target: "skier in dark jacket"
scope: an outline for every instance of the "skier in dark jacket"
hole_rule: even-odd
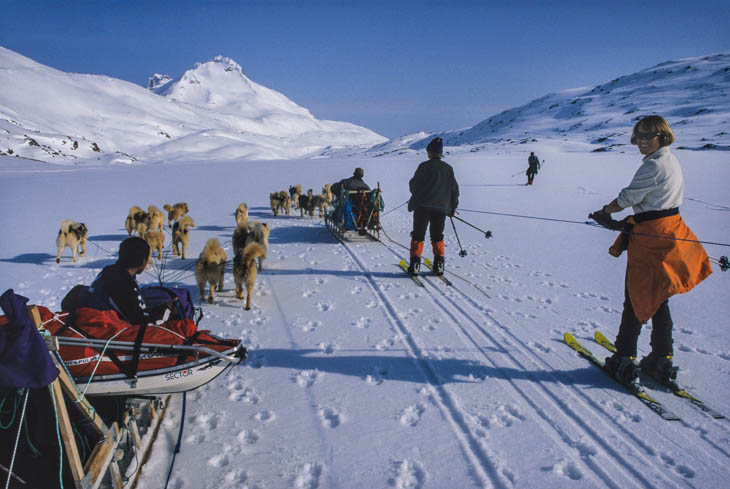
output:
[[[459,189],[452,166],[442,160],[443,146],[443,138],[437,137],[430,142],[426,148],[429,160],[422,162],[418,167],[413,177],[409,182],[411,197],[408,207],[409,211],[413,211],[413,230],[411,234],[409,275],[418,275],[420,270],[421,256],[423,251],[426,229],[429,227],[434,257],[433,264],[434,274],[443,275],[445,266],[444,229],[446,216],[453,216],[458,205]]]
[[[338,182],[331,185],[331,190],[336,199],[338,198],[342,190],[348,191],[355,190],[353,191],[364,190],[370,190],[370,187],[363,181],[364,171],[362,168],[356,168],[352,177],[343,179]]]
[[[527,185],[532,185],[533,183],[534,177],[538,172],[540,168],[540,162],[538,157],[532,151],[527,161],[529,166],[526,172],[526,175],[528,179]]]
[[[141,325],[148,324],[162,318],[167,306],[163,304],[154,310],[148,310],[140,293],[135,276],[145,271],[150,251],[150,247],[146,241],[138,237],[132,237],[125,240],[120,244],[117,262],[102,269],[89,288],[92,308],[106,310],[113,309],[119,314],[121,318],[134,325]]]

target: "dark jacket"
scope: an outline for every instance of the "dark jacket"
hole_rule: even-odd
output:
[[[536,155],[531,155],[528,159],[529,168],[532,172],[537,173],[537,170],[540,168],[540,164],[539,159]]]
[[[454,175],[453,168],[447,163],[438,158],[434,158],[423,162],[419,165],[413,177],[409,182],[410,191],[412,195],[408,207],[410,211],[422,207],[447,214],[458,207],[459,187]]]
[[[331,191],[335,197],[339,197],[341,191],[344,190],[348,191],[351,190],[355,191],[360,190],[370,190],[370,187],[360,177],[352,176],[352,177],[341,180],[338,182],[331,185]]]
[[[91,285],[89,292],[92,298],[93,307],[99,309],[115,309],[123,319],[132,324],[137,325],[148,324],[152,319],[142,298],[135,278],[128,273],[126,269],[115,263],[104,268],[99,274]]]

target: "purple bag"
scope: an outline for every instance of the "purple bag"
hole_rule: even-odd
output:
[[[195,313],[195,309],[191,295],[188,289],[176,287],[152,286],[146,286],[139,289],[147,309],[154,310],[156,307],[174,300],[175,311],[180,319],[186,318],[190,319],[194,319]]]

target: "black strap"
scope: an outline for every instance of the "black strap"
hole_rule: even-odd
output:
[[[672,208],[663,210],[649,211],[633,215],[635,222],[639,223],[652,220],[655,220],[679,214],[679,207]]]

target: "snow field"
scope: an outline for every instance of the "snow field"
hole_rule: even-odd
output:
[[[495,234],[491,240],[457,221],[457,230],[468,255],[461,259],[450,223],[446,229],[448,287],[433,277],[424,276],[425,288],[415,287],[396,265],[406,255],[412,216],[401,205],[408,197],[407,182],[421,158],[368,159],[341,163],[328,160],[221,163],[63,170],[34,163],[19,169],[17,159],[2,158],[2,219],[5,232],[0,249],[2,285],[54,310],[71,285],[88,282],[109,262],[124,236],[123,221],[129,206],[188,201],[196,226],[192,231],[187,261],[169,255],[169,233],[165,277],[167,284],[188,287],[198,297],[191,266],[207,239],[217,237],[229,253],[236,204],[248,202],[251,217],[271,225],[270,251],[256,285],[252,311],[244,311],[235,294],[230,269],[214,305],[203,304],[202,328],[223,336],[241,338],[251,352],[247,363],[188,395],[182,451],[177,457],[171,488],[217,488],[670,487],[721,487],[728,478],[728,420],[713,420],[672,395],[653,390],[652,394],[684,419],[678,423],[665,422],[563,344],[561,335],[568,330],[602,356],[601,348],[588,340],[596,330],[615,336],[622,308],[624,259],[606,255],[615,234],[582,224],[589,212],[608,202],[630,179],[639,161],[638,155],[573,153],[552,145],[520,152],[447,156],[461,185],[461,218]],[[727,413],[730,348],[725,334],[727,277],[717,271],[691,293],[671,299],[677,356],[682,383],[716,408]],[[272,216],[267,193],[299,183],[318,192],[322,185],[350,175],[354,166],[363,166],[368,184],[381,183],[387,208],[381,222],[392,241],[339,243],[327,233],[320,219]],[[720,153],[677,152],[686,177],[684,219],[702,240],[730,242],[725,189],[728,168]],[[142,487],[159,488],[165,480],[180,421],[180,396],[175,396],[150,462],[144,469]],[[86,223],[90,231],[87,255],[73,265],[67,250],[57,266],[54,243],[59,221],[69,217]],[[522,173],[530,150],[547,161],[532,187],[525,187]],[[482,211],[576,221],[569,223],[486,214]],[[640,339],[640,351],[648,351],[649,326]],[[154,282],[154,271],[139,276],[141,283]],[[707,246],[712,256],[726,251]]]

